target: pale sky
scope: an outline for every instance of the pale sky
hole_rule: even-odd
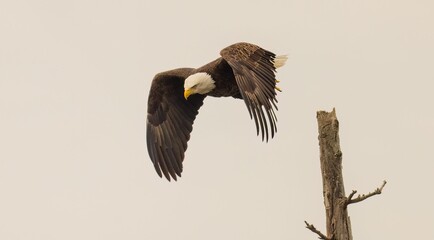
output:
[[[5,240],[183,239],[187,240],[276,239],[318,239],[304,227],[304,219],[325,233],[325,212],[323,204],[317,135],[316,111],[336,109],[339,120],[346,192],[356,189],[365,194],[388,181],[383,194],[349,207],[354,239],[434,239],[434,197],[432,185],[434,181],[434,43],[434,1],[365,0],[361,1],[192,1],[55,1],[1,0],[0,8],[0,239]],[[277,74],[283,92],[279,94],[278,133],[268,144],[256,137],[255,126],[241,100],[207,98],[196,120],[184,163],[183,178],[171,183],[158,177],[147,154],[145,139],[145,120],[148,92],[155,73],[179,67],[198,67],[217,58],[222,48],[239,41],[255,43],[277,54],[289,54],[288,63]]]

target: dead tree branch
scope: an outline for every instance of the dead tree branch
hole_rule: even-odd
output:
[[[326,236],[321,232],[315,228],[313,224],[309,224],[306,220],[305,222],[307,230],[308,229],[315,233],[319,236],[319,239],[328,240],[333,240],[331,239]]]
[[[348,196],[347,201],[347,205],[355,203],[360,202],[367,199],[367,198],[372,197],[372,196],[381,194],[383,189],[387,182],[387,181],[384,180],[382,186],[376,189],[376,190],[365,195],[366,194],[359,195],[355,198],[353,200],[354,195],[358,192],[355,190],[353,190],[351,194]]]

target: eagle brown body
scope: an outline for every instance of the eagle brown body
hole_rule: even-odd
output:
[[[208,96],[219,97],[230,97],[241,98],[240,90],[236,82],[231,66],[221,57],[201,67],[194,70],[193,73],[202,72],[208,72],[215,81],[216,88],[212,91],[208,93]]]
[[[183,167],[182,163],[194,121],[206,96],[221,97],[232,97],[244,100],[250,115],[255,121],[257,133],[261,132],[262,139],[268,141],[270,134],[272,138],[277,130],[275,110],[277,110],[275,69],[285,63],[287,57],[281,56],[276,58],[276,55],[253,44],[245,43],[236,43],[220,51],[221,57],[197,69],[189,68],[181,68],[159,73],[154,77],[151,87],[148,102],[147,127],[147,146],[149,155],[159,176],[164,175],[168,180],[172,178],[176,180],[181,174]],[[187,81],[193,82],[193,89],[203,79],[191,79],[202,72],[213,89],[200,94],[185,95]]]

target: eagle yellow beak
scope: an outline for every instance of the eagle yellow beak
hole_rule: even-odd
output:
[[[184,94],[184,98],[187,100],[190,95],[192,94],[192,90],[190,89],[185,89]]]

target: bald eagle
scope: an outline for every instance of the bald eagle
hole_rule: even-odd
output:
[[[277,110],[276,90],[280,91],[276,84],[275,72],[276,68],[283,66],[287,60],[287,56],[279,56],[256,45],[248,43],[236,43],[221,50],[219,58],[199,68],[181,68],[159,73],[153,79],[148,99],[147,120],[147,149],[156,171],[160,177],[165,176],[168,181],[172,178],[176,181],[178,175],[180,178],[183,167],[183,160],[194,121],[206,96],[219,97],[231,97],[244,100],[251,118],[255,121],[257,136],[260,132],[263,140],[268,141],[269,137],[273,138],[277,128],[276,124],[277,118],[273,109]]]

